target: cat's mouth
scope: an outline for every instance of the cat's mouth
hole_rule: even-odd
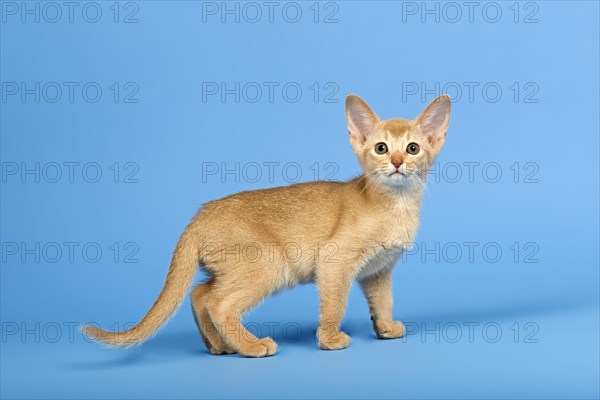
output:
[[[406,177],[408,175],[398,170],[397,170],[388,174],[389,177],[393,177],[398,176]]]

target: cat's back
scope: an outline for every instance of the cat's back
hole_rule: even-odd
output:
[[[348,183],[336,181],[314,181],[272,188],[240,192],[223,198],[206,203],[204,207],[207,210],[227,208],[237,208],[252,207],[264,209],[298,207],[310,208],[321,205],[320,202],[331,202],[333,196],[339,196]]]
[[[284,237],[300,240],[307,234],[314,235],[316,240],[328,235],[343,209],[344,195],[347,183],[334,181],[316,181],[260,190],[240,192],[205,204],[199,215],[205,228],[214,231],[220,231],[216,235],[229,237],[243,235],[258,235],[261,241],[279,240]]]

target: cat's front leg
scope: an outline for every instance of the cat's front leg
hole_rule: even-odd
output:
[[[393,321],[392,314],[392,305],[393,303],[391,269],[386,271],[366,278],[360,281],[361,286],[368,302],[374,329],[379,339],[390,339],[402,337],[405,333],[405,326],[399,321]]]
[[[317,283],[320,299],[320,315],[319,326],[317,330],[317,339],[320,348],[324,350],[337,350],[345,348],[349,346],[351,342],[350,337],[340,330],[340,325],[346,309],[347,299],[352,281],[351,272],[343,269],[339,264],[332,268],[328,267],[322,268],[317,277]]]

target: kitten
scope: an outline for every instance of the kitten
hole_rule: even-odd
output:
[[[445,141],[450,115],[450,98],[445,95],[438,97],[414,120],[397,119],[380,120],[364,101],[355,95],[347,95],[346,116],[351,144],[364,170],[364,175],[347,182],[313,182],[263,190],[243,192],[205,204],[184,231],[176,247],[163,290],[150,310],[137,326],[123,332],[108,332],[92,326],[84,326],[84,332],[92,338],[109,345],[126,346],[140,343],[150,337],[179,307],[192,283],[199,263],[211,278],[195,287],[191,295],[193,312],[203,340],[213,354],[238,353],[249,358],[274,355],[278,345],[270,338],[257,338],[245,329],[240,320],[243,314],[270,294],[297,284],[316,281],[321,303],[317,340],[321,349],[336,350],[348,347],[352,339],[339,329],[352,281],[358,280],[367,298],[375,332],[382,339],[400,338],[406,332],[403,323],[392,320],[392,269],[405,247],[413,242],[418,227],[424,177]]]

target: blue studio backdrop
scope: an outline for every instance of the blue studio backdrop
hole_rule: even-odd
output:
[[[599,398],[599,4],[595,1],[525,1],[471,2],[357,1],[238,2],[237,1],[1,1],[1,93],[1,398]],[[362,293],[353,286],[342,328],[354,338],[350,348],[336,352],[319,351],[314,336],[319,304],[315,285],[301,286],[268,299],[245,318],[248,329],[260,336],[270,335],[280,344],[277,356],[262,359],[210,355],[196,331],[188,299],[178,313],[151,341],[130,350],[109,349],[89,342],[77,329],[82,322],[120,330],[140,320],[161,290],[176,240],[201,204],[233,193],[319,179],[348,180],[361,172],[347,138],[344,103],[346,93],[360,94],[382,118],[413,118],[438,95],[448,93],[454,102],[447,142],[428,179],[418,240],[394,268],[394,317],[406,323],[407,335],[399,340],[376,341]]]

